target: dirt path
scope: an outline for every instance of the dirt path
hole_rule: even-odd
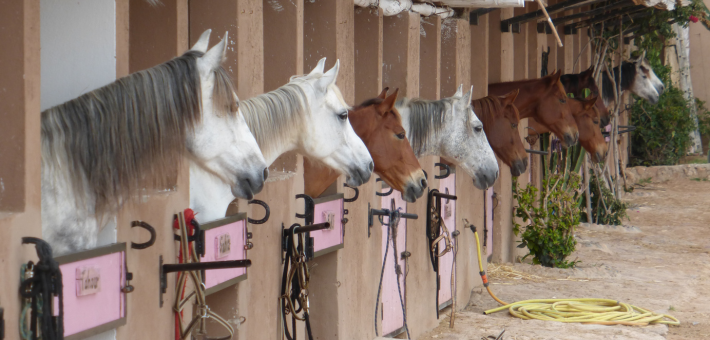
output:
[[[630,203],[629,215],[631,220],[623,227],[581,226],[576,233],[579,245],[572,257],[584,261],[575,269],[553,269],[523,264],[512,265],[515,270],[542,277],[538,280],[514,279],[495,279],[492,288],[498,297],[507,302],[536,298],[558,298],[591,297],[614,299],[633,304],[660,313],[670,314],[681,320],[681,326],[667,327],[663,325],[640,327],[567,324],[532,320],[526,321],[511,317],[506,311],[487,316],[482,315],[482,311],[499,306],[483,289],[474,291],[472,300],[466,310],[457,314],[455,329],[449,329],[448,310],[438,328],[420,338],[426,340],[477,340],[490,335],[497,336],[505,328],[503,339],[562,339],[566,340],[577,339],[710,339],[710,208],[710,182],[681,179],[668,182],[649,184],[626,195],[624,199]]]

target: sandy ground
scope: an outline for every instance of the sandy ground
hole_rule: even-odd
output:
[[[534,281],[523,279],[496,279],[491,287],[496,295],[504,301],[510,302],[536,298],[558,298],[591,297],[614,299],[642,307],[660,313],[670,314],[681,320],[681,326],[656,325],[641,327],[570,324],[532,320],[526,321],[512,317],[506,311],[487,316],[482,311],[499,306],[482,288],[474,290],[471,302],[463,312],[456,313],[455,329],[449,329],[449,310],[442,318],[439,327],[420,338],[427,340],[478,340],[484,337],[497,336],[504,330],[503,340],[546,339],[642,339],[646,340],[665,339],[710,339],[710,208],[710,181],[680,179],[662,183],[652,183],[626,194],[624,198],[630,205],[628,212],[630,219],[624,226],[580,226],[575,234],[578,239],[578,249],[571,257],[584,261],[573,269],[555,269],[525,264],[512,265],[515,270],[543,278]]]

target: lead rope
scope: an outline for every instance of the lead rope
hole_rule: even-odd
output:
[[[450,328],[454,327],[455,312],[456,306],[456,292],[455,271],[455,267],[458,248],[457,243],[457,237],[460,233],[457,230],[450,234],[444,220],[438,213],[434,207],[431,207],[431,223],[435,225],[438,224],[441,231],[440,235],[432,242],[430,251],[435,256],[440,258],[450,252],[453,252],[453,257],[451,275],[452,308],[450,319]],[[445,243],[445,249],[438,254],[435,248],[442,239]],[[438,292],[437,290],[437,314],[438,312]],[[438,270],[437,272],[437,279],[438,277]]]
[[[382,216],[377,216],[381,224],[387,227],[387,238],[386,249],[383,258],[383,263],[379,283],[376,304],[374,323],[376,336],[379,336],[377,328],[377,323],[378,311],[384,272],[389,248],[390,240],[392,241],[393,249],[393,256],[394,268],[397,278],[396,280],[403,318],[404,327],[408,338],[411,339],[408,328],[406,316],[406,310],[400,284],[400,278],[403,274],[401,267],[398,262],[397,254],[396,241],[398,229],[398,225],[400,218],[400,212],[401,208],[399,208],[395,211],[390,212],[390,219],[387,224],[383,222]]]
[[[31,300],[31,311],[30,315],[31,321],[29,333],[32,340],[58,340],[63,339],[63,318],[64,314],[62,274],[58,264],[53,258],[51,246],[46,242],[38,238],[30,237],[22,237],[22,244],[30,243],[35,245],[39,260],[33,267],[30,262],[27,267],[32,267],[32,275],[26,274],[20,288],[20,293],[23,298]],[[53,316],[52,304],[53,297],[58,297],[58,317]]]
[[[309,309],[308,288],[310,277],[304,248],[306,233],[294,234],[297,229],[301,225],[293,224],[286,235],[286,239],[287,247],[282,278],[282,287],[280,300],[281,312],[282,340],[284,336],[289,340],[297,340],[296,321],[305,321],[307,335],[309,340],[313,340],[312,330],[310,324]],[[291,314],[293,337],[290,333],[286,324],[286,315]]]
[[[222,317],[211,311],[206,303],[205,292],[205,288],[200,271],[183,271],[177,273],[178,279],[174,309],[178,326],[176,337],[179,335],[181,340],[187,339],[196,328],[196,335],[206,335],[206,319],[211,318],[219,324],[223,326],[229,332],[228,336],[217,338],[204,338],[216,340],[223,340],[232,339],[234,334],[234,328],[225,320]],[[196,263],[200,262],[196,252],[194,243],[191,244],[188,240],[188,235],[184,213],[180,211],[177,216],[180,232],[180,253],[181,263]],[[196,299],[195,303],[197,312],[189,324],[185,328],[181,316],[185,305],[194,295]],[[184,291],[186,286],[188,275],[192,280],[195,290],[183,299]]]

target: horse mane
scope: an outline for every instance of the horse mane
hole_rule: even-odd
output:
[[[240,102],[242,112],[251,132],[254,136],[259,146],[264,154],[273,152],[286,142],[289,137],[288,130],[301,122],[305,113],[309,111],[306,95],[301,87],[294,83],[289,83],[273,91]]]
[[[385,100],[377,97],[363,101],[360,105],[359,105],[353,108],[353,110],[356,110],[365,107],[382,103]]]
[[[636,67],[635,63],[624,61],[621,66],[621,90],[625,91],[631,88],[636,76]],[[602,72],[602,92],[603,100],[608,102],[615,100],[615,94],[613,89],[613,85],[606,72]],[[617,88],[619,85],[619,65],[613,68],[612,72]]]
[[[65,176],[75,197],[82,202],[91,197],[95,199],[94,212],[99,216],[118,207],[144,189],[162,189],[174,186],[177,166],[186,148],[185,142],[188,135],[202,118],[200,74],[197,65],[197,59],[204,54],[196,51],[189,51],[184,54],[160,65],[131,74],[103,87],[84,94],[74,99],[41,112],[42,163]],[[220,67],[214,70],[215,84],[213,98],[215,110],[222,115],[237,115],[238,107],[234,86],[226,70]]]
[[[432,137],[437,137],[442,130],[446,116],[447,108],[453,106],[453,98],[446,98],[439,100],[411,99],[404,97],[396,101],[396,108],[405,107],[410,110],[409,120],[410,130],[408,134],[408,138],[415,154],[419,155],[425,150],[427,141]]]
[[[482,122],[484,126],[489,126],[488,123],[492,121],[496,116],[502,116],[505,108],[501,105],[500,99],[495,96],[488,96],[478,99],[472,100],[472,104],[474,112],[477,116]]]

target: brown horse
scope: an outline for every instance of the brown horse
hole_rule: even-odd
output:
[[[572,110],[572,114],[579,129],[579,141],[581,145],[591,156],[594,162],[601,162],[605,159],[608,149],[607,144],[600,130],[600,120],[598,111],[595,105],[599,97],[593,95],[586,99],[574,99],[570,98],[568,101]],[[528,123],[537,133],[543,133],[551,131],[531,118]],[[530,136],[536,133],[529,130]]]
[[[515,90],[502,96],[489,96],[471,101],[474,112],[483,124],[483,128],[490,145],[497,157],[510,167],[512,175],[516,177],[525,172],[528,164],[528,158],[517,128],[520,119],[518,110],[513,103],[518,95],[519,90]]]
[[[592,95],[600,96],[600,91],[593,77],[593,67],[591,67],[580,74],[566,74],[561,76],[560,80],[564,87],[567,93],[572,93],[577,99],[585,98],[584,89],[588,88]],[[607,108],[604,104],[603,100],[597,100],[595,105],[599,114],[600,121],[600,126],[604,127],[604,126],[608,125],[610,118],[610,114]]]
[[[562,140],[564,146],[570,146],[576,144],[579,136],[578,128],[575,123],[568,104],[565,90],[560,80],[561,73],[559,70],[551,75],[536,79],[491,84],[487,85],[489,95],[503,95],[515,89],[521,89],[514,103],[520,114],[520,118],[535,118],[540,124],[544,125]]]
[[[414,202],[423,195],[428,184],[423,171],[407,139],[405,130],[402,126],[401,116],[394,106],[398,93],[398,89],[388,97],[386,87],[378,97],[368,100],[348,112],[349,120],[356,134],[362,139],[371,155],[375,164],[374,171],[386,183],[391,187],[401,192],[404,200],[408,202]],[[317,164],[310,160],[304,158],[304,169],[305,193],[312,197],[318,197],[339,177],[338,173],[321,164]]]

